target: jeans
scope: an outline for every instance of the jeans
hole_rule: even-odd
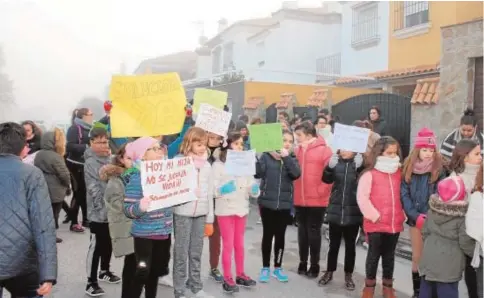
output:
[[[226,280],[232,278],[232,255],[234,255],[236,270],[236,276],[240,276],[244,274],[244,239],[247,216],[242,217],[235,215],[231,216],[217,216],[218,223],[220,230],[223,248],[222,253],[222,259],[223,275]]]
[[[298,225],[298,241],[300,262],[304,263],[308,263],[308,257],[310,254],[310,265],[319,265],[322,237],[321,232],[321,228],[324,220],[324,216],[326,208],[324,207],[296,207],[296,218]]]
[[[385,279],[392,280],[393,278],[395,259],[395,251],[398,241],[399,233],[394,234],[386,233],[377,233],[368,233],[368,249],[366,261],[366,278],[369,280],[375,280],[376,278],[379,261],[381,256],[382,262],[383,275],[382,278]]]
[[[290,210],[274,210],[262,207],[261,206],[260,211],[263,228],[263,232],[261,248],[262,252],[262,267],[270,267],[270,261],[273,239],[274,241],[274,267],[277,268],[281,267],[282,263],[285,245],[285,235],[287,226],[290,216]]]
[[[345,244],[345,250],[344,273],[353,273],[355,265],[356,249],[356,243],[360,225],[348,226],[341,226],[337,224],[329,223],[329,237],[330,238],[329,249],[327,259],[327,271],[331,272],[335,272],[337,268],[339,250],[340,250],[341,240],[343,237]]]
[[[424,276],[421,279],[421,283],[419,295],[419,298],[435,298],[433,297],[442,298],[458,298],[459,296],[458,286],[459,282],[450,283],[446,283],[426,281]]]

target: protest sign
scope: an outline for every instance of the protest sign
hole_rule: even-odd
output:
[[[340,149],[353,152],[362,153],[366,152],[370,130],[365,128],[340,124],[341,123],[336,123],[335,125],[332,143],[332,147],[336,150]]]
[[[150,197],[152,201],[148,211],[151,211],[177,205],[196,200],[195,189],[196,188],[197,174],[191,157],[182,157],[173,159],[163,160],[145,161],[141,163],[141,173],[143,194]]]
[[[280,123],[272,123],[270,124],[266,124],[250,125],[248,129],[250,133],[249,137],[250,139],[250,147],[258,153],[279,150],[283,147],[282,127]]]
[[[196,126],[213,133],[225,137],[232,117],[232,113],[226,112],[221,109],[212,106],[208,104],[202,103],[200,107],[199,113],[196,120]]]
[[[194,93],[193,104],[193,111],[195,114],[199,114],[200,104],[205,103],[215,107],[221,109],[227,104],[228,93],[226,92],[216,90],[197,88]]]
[[[225,170],[228,175],[239,176],[251,176],[255,175],[255,169],[256,159],[254,150],[244,151],[240,151],[228,150],[227,153],[225,165]]]
[[[164,74],[131,76],[113,76],[110,91],[110,95],[113,105],[110,115],[111,133],[113,137],[130,137],[155,136],[173,134],[180,132],[182,128],[185,118],[186,96],[179,77],[177,73],[168,73]]]

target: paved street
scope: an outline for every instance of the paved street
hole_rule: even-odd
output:
[[[298,263],[296,227],[289,227],[286,237],[286,250],[284,258],[284,266],[288,272],[290,279],[289,283],[282,284],[273,279],[269,284],[260,284],[253,290],[242,289],[234,296],[241,298],[252,298],[256,295],[261,298],[290,297],[308,298],[321,297],[359,297],[364,278],[364,266],[366,251],[363,247],[358,248],[355,281],[357,285],[357,290],[353,292],[345,291],[342,279],[343,275],[340,271],[333,283],[325,288],[317,287],[317,280],[310,280],[295,274]],[[85,261],[89,235],[88,231],[82,235],[70,233],[66,225],[61,225],[59,235],[65,241],[58,245],[59,253],[59,275],[58,284],[50,297],[57,298],[76,298],[87,297],[84,293],[86,277]],[[254,207],[249,217],[246,238],[246,273],[257,279],[261,263],[260,245],[261,241],[261,225],[256,224],[257,218],[257,212]],[[412,287],[409,262],[398,258],[395,271],[395,287],[399,298],[411,296]],[[203,265],[205,290],[216,297],[230,296],[222,292],[221,285],[216,283],[207,277],[208,265],[208,243],[206,243],[204,253],[205,257]],[[120,298],[120,285],[101,284],[107,293],[106,298]],[[173,289],[159,286],[158,297],[173,297]],[[113,271],[120,274],[122,266],[122,259],[112,259],[112,265]],[[327,241],[323,240],[322,260],[326,259]],[[340,253],[339,260],[341,265],[345,253]],[[325,263],[323,260],[321,264],[324,270]],[[467,297],[462,291],[462,297]],[[381,293],[380,288],[377,293]]]

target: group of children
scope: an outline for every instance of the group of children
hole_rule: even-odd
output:
[[[390,137],[381,137],[365,155],[340,149],[334,153],[312,124],[303,121],[291,131],[283,130],[283,149],[273,152],[265,152],[256,160],[256,176],[234,176],[227,173],[224,166],[228,150],[243,151],[247,146],[246,132],[231,131],[225,139],[194,126],[181,133],[178,155],[192,157],[197,173],[196,200],[182,205],[150,211],[151,199],[143,193],[139,162],[173,158],[158,138],[142,137],[121,146],[115,155],[111,156],[108,131],[95,126],[89,133],[89,147],[85,152],[84,176],[87,192],[87,210],[91,234],[91,244],[88,254],[88,282],[85,292],[92,297],[105,294],[98,284],[98,279],[112,283],[122,282],[122,297],[140,297],[143,289],[147,298],[156,297],[158,278],[168,274],[173,233],[175,239],[173,262],[174,294],[176,298],[186,297],[187,288],[197,297],[213,297],[204,291],[200,275],[204,237],[209,237],[210,251],[210,276],[222,284],[223,290],[231,293],[239,291],[239,287],[253,287],[257,282],[246,274],[244,264],[244,239],[250,197],[258,198],[263,228],[262,245],[262,267],[259,277],[261,283],[269,283],[271,276],[281,282],[289,281],[282,267],[286,228],[292,219],[291,210],[295,207],[297,220],[300,263],[298,274],[314,278],[320,275],[321,226],[326,213],[329,224],[330,242],[326,268],[318,283],[323,286],[331,282],[336,269],[341,239],[345,240],[345,287],[349,290],[356,289],[352,276],[355,264],[355,244],[362,224],[367,239],[366,278],[362,298],[374,297],[378,265],[381,257],[383,295],[387,298],[395,297],[393,278],[396,246],[405,221],[410,225],[413,252],[412,275],[414,286],[414,297],[431,297],[435,290],[440,297],[458,297],[458,287],[466,262],[466,256],[474,257],[474,265],[480,268],[482,290],[482,233],[465,225],[466,217],[482,221],[482,159],[480,145],[466,138],[457,143],[448,166],[437,151],[435,134],[427,129],[422,129],[416,138],[414,148],[401,167],[399,142]],[[122,278],[113,274],[109,267],[112,252],[117,257],[125,257]],[[50,147],[62,146],[62,138],[58,136]],[[41,168],[47,177],[59,169]],[[218,270],[220,247],[223,273]],[[270,269],[272,246],[274,251],[273,270]],[[235,262],[235,280],[232,270],[232,257]]]

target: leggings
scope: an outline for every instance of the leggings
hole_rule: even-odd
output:
[[[226,280],[232,279],[232,255],[234,255],[236,270],[236,276],[240,276],[244,274],[244,238],[247,216],[242,217],[235,215],[230,216],[217,216],[218,223],[220,230],[223,248],[222,253],[222,259],[223,275]]]
[[[39,287],[40,282],[39,277],[37,273],[32,273],[10,278],[5,280],[0,280],[0,297],[2,297],[3,287],[11,294],[10,298],[33,298],[42,297],[37,295],[37,290]]]
[[[132,284],[134,281],[136,269],[136,257],[134,253],[127,255],[124,258],[124,264],[122,272],[122,287],[121,298],[132,298],[131,292]]]
[[[62,203],[51,203],[54,216],[55,226],[57,230],[59,228],[58,221],[60,212],[62,208]]]
[[[322,207],[296,207],[296,217],[298,225],[298,241],[300,262],[307,263],[309,254],[310,256],[310,265],[319,265],[322,237],[321,232],[321,228],[324,220],[324,216],[326,208]]]
[[[345,245],[345,250],[344,273],[353,273],[355,265],[356,249],[356,243],[360,225],[345,226],[341,226],[337,224],[331,223],[329,225],[329,249],[327,257],[327,271],[331,272],[335,272],[337,268],[339,249],[340,251],[341,240],[344,239]]]
[[[99,262],[101,271],[109,271],[110,267],[110,262],[112,254],[112,244],[110,235],[109,230],[109,223],[104,223],[90,222],[91,241],[88,252],[86,266],[87,264],[88,283],[96,283],[98,279],[98,275]]]
[[[87,222],[87,216],[86,193],[86,187],[84,177],[84,170],[83,165],[74,164],[68,161],[66,163],[71,173],[77,187],[74,188],[73,193],[73,197],[71,203],[71,215],[70,213],[71,226],[78,224],[78,218],[79,208],[81,208],[83,222]]]
[[[260,212],[263,228],[263,232],[261,248],[262,252],[262,267],[270,267],[270,261],[273,239],[274,241],[274,267],[277,268],[281,267],[282,263],[285,245],[285,235],[288,221],[290,217],[290,210],[273,210],[268,208],[260,207]]]
[[[376,232],[374,233],[368,233],[368,249],[366,261],[366,279],[371,280],[375,280],[376,278],[379,261],[381,256],[382,264],[383,274],[382,278],[388,280],[392,280],[393,278],[395,259],[395,252],[399,237],[399,233],[394,234],[388,233],[382,233]]]
[[[464,273],[464,277],[468,292],[469,298],[478,298],[478,291],[477,274],[476,269],[471,266],[471,264],[472,258],[467,256],[466,257],[466,265]]]

